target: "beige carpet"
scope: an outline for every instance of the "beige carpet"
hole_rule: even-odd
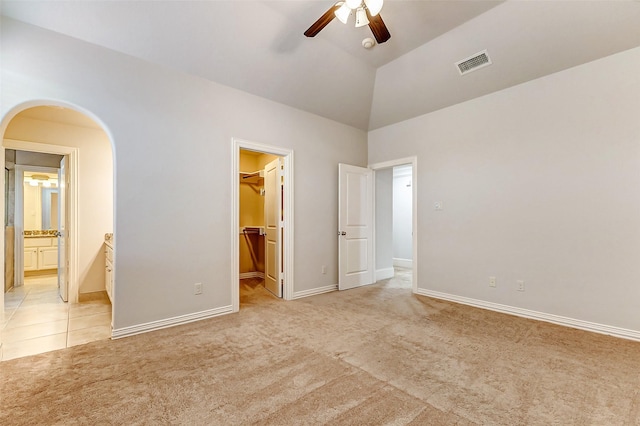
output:
[[[640,344],[413,295],[402,277],[363,288],[287,302],[274,299],[253,282],[243,284],[241,313],[114,341],[102,341],[35,356],[0,363],[0,425],[65,424],[173,424],[200,425],[274,424],[283,425],[326,424],[375,425],[379,424],[444,425],[463,424],[508,425],[640,425]]]

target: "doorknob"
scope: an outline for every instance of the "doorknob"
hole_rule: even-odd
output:
[[[341,236],[346,236],[346,232],[342,231],[338,231],[338,235]]]

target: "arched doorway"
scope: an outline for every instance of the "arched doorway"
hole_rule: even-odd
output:
[[[105,234],[112,234],[114,229],[113,189],[114,183],[112,142],[101,124],[84,113],[66,106],[28,105],[3,121],[2,151],[5,157],[5,189],[4,206],[5,218],[3,275],[5,282],[2,294],[1,340],[3,360],[111,337],[112,309],[110,301],[103,298],[105,287],[105,250],[103,246]],[[54,185],[53,173],[48,173],[47,188],[63,186],[66,193],[66,230],[58,238],[59,229],[51,225],[51,220],[34,220],[33,216],[46,210],[45,206],[26,210],[25,200],[15,198],[27,181],[35,187],[37,192],[42,191],[40,202],[51,198],[51,190],[45,191],[45,185],[38,183],[29,169],[53,171],[55,158],[64,159],[67,179]],[[54,250],[67,255],[53,272],[51,266]],[[68,282],[67,304],[60,300],[58,286]],[[33,285],[28,289],[19,278],[26,274]],[[16,227],[16,214],[25,214],[20,227]],[[26,224],[34,228],[43,223],[49,229],[25,229]],[[60,270],[66,271],[66,281],[56,273]],[[35,311],[43,313],[42,317],[36,318]],[[29,268],[25,273],[25,255]],[[11,298],[4,296],[12,289]],[[51,283],[55,286],[52,294]],[[49,274],[43,279],[41,274]]]

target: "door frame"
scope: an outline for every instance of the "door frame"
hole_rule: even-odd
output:
[[[417,221],[418,217],[417,200],[417,156],[412,156],[393,160],[371,164],[368,167],[373,170],[374,174],[373,183],[374,187],[373,191],[374,215],[374,223],[375,225],[375,208],[376,204],[375,195],[376,191],[375,184],[376,181],[375,176],[377,170],[392,168],[396,166],[407,165],[412,165],[412,255],[412,292],[417,294],[418,286],[418,270],[417,266],[418,252],[418,232]],[[374,273],[377,269],[376,264],[376,227],[374,226],[373,233],[373,245],[374,255],[373,259],[374,267]]]
[[[282,243],[284,245],[281,251],[284,266],[283,281],[283,300],[292,300],[294,295],[294,184],[293,180],[294,172],[294,152],[290,149],[240,139],[232,138],[231,196],[232,201],[231,206],[231,283],[232,312],[238,312],[240,307],[239,290],[239,212],[239,179],[240,167],[239,162],[241,149],[280,156],[284,165],[284,192],[283,201],[284,218],[283,222],[284,236]]]
[[[5,149],[14,149],[18,150],[53,154],[64,155],[69,159],[69,177],[71,189],[68,192],[69,204],[68,221],[69,243],[68,254],[69,252],[68,303],[78,303],[78,279],[79,275],[78,268],[78,259],[79,255],[78,248],[77,222],[78,218],[78,164],[79,150],[77,147],[73,147],[40,143],[11,139],[4,139],[0,151],[3,159],[5,154]],[[0,270],[4,277],[4,262],[3,260]],[[2,247],[4,247],[4,233],[2,233]],[[3,214],[6,207],[2,201],[3,206],[2,209]],[[0,183],[4,185],[4,176]],[[15,235],[16,240],[19,235]]]

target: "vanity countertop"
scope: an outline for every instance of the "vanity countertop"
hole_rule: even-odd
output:
[[[57,237],[57,230],[25,230],[23,233],[24,238],[46,238]]]

